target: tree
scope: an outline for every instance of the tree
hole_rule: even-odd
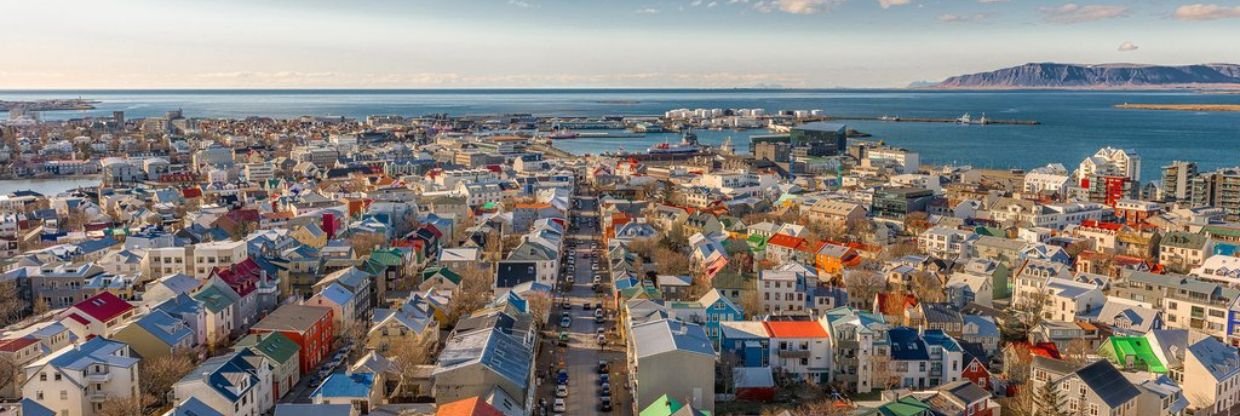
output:
[[[20,393],[20,387],[15,385],[19,379],[18,376],[22,370],[12,358],[8,355],[0,356],[0,391],[4,391],[8,385],[14,385],[18,390],[19,395]]]
[[[1034,398],[1035,412],[1041,416],[1068,416],[1063,410],[1065,400],[1060,390],[1056,384],[1046,381],[1036,393],[1036,397]]]
[[[552,305],[552,300],[549,294],[541,292],[536,292],[528,295],[526,300],[527,300],[529,307],[529,311],[535,318],[539,325],[546,325]]]
[[[854,410],[849,406],[842,406],[830,397],[805,403],[790,412],[794,416],[844,416],[849,414]]]
[[[457,273],[461,278],[460,288],[452,299],[451,308],[446,323],[454,327],[457,320],[480,308],[490,302],[492,298],[492,285],[494,281],[494,274],[490,268],[465,268]]]
[[[1064,360],[1074,364],[1077,368],[1089,363],[1089,356],[1093,349],[1089,341],[1081,338],[1070,340],[1065,348],[1062,355]]]
[[[51,309],[46,298],[40,297],[36,297],[32,307],[34,314],[39,315],[47,312]]]
[[[139,368],[142,393],[153,406],[162,406],[168,403],[168,394],[174,384],[195,368],[194,359],[197,355],[196,351],[188,350],[178,350],[168,355],[142,361]]]
[[[920,300],[933,303],[946,301],[943,283],[937,275],[929,272],[920,271],[913,274],[911,280],[912,288],[918,296]]]
[[[762,305],[761,297],[758,290],[754,289],[743,291],[740,298],[740,304],[738,305],[742,310],[746,317],[753,317],[763,310]]]
[[[652,238],[641,238],[632,240],[627,245],[627,249],[631,252],[650,259],[658,246],[658,242]]]
[[[8,282],[0,282],[0,327],[5,327],[20,320],[25,314],[27,309],[30,305],[19,295],[17,285],[13,280]]]
[[[847,270],[844,276],[844,284],[851,298],[860,299],[865,299],[871,302],[879,292],[886,290],[886,283],[882,276],[876,272],[868,270]]]
[[[380,247],[388,243],[384,235],[375,233],[355,233],[350,238],[350,244],[356,255],[360,257],[369,256],[376,247]]]
[[[689,274],[692,269],[690,260],[688,256],[677,251],[663,247],[655,249],[652,259],[657,273],[664,275],[674,275],[679,276]]]
[[[388,350],[394,352],[390,358],[395,370],[399,375],[399,380],[397,385],[388,397],[414,396],[424,392],[411,391],[411,381],[418,376],[420,366],[427,364],[434,355],[436,346],[428,335],[410,338],[403,338],[390,346]]]
[[[143,407],[140,398],[130,397],[110,397],[100,404],[100,408],[93,413],[97,416],[131,416],[143,414]]]

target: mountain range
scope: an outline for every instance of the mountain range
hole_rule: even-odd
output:
[[[1206,64],[1179,66],[1128,64],[1109,64],[1087,65],[1056,63],[1029,63],[1023,65],[986,72],[951,77],[928,87],[945,89],[1026,88],[1104,89],[1109,88],[1152,88],[1178,86],[1214,87],[1231,84],[1240,86],[1240,64]]]

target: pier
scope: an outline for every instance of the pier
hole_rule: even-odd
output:
[[[955,123],[962,124],[958,118],[934,118],[918,117],[854,116],[825,116],[821,118],[825,121],[871,121],[894,122],[929,123]],[[989,119],[984,123],[972,123],[968,125],[1022,125],[1029,126],[1042,124],[1038,121],[1034,120],[994,119]]]

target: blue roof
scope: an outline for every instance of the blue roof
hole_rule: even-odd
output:
[[[320,294],[325,298],[339,305],[347,305],[353,297],[353,293],[340,284],[338,283],[332,283],[321,291]]]
[[[373,373],[351,373],[337,372],[328,377],[311,395],[313,397],[336,397],[341,398],[364,397],[369,397],[373,389],[375,379]]]
[[[955,339],[946,334],[944,331],[937,329],[926,329],[923,335],[924,342],[928,345],[938,345],[948,351],[955,352],[961,351],[961,348]]]
[[[284,403],[275,405],[274,416],[352,416],[352,405],[348,404],[309,404],[303,403],[299,404]]]
[[[175,346],[188,337],[192,337],[194,332],[181,320],[172,316],[161,310],[155,310],[139,319],[136,324],[161,341],[170,346]]]
[[[102,362],[112,366],[121,367],[129,367],[137,364],[138,358],[115,355],[116,351],[129,347],[126,344],[101,337],[95,337],[76,347],[66,347],[60,354],[48,362],[57,368],[80,370],[87,368],[89,365]]]
[[[84,254],[94,253],[108,248],[119,243],[115,240],[110,235],[102,239],[84,241],[77,244]]]
[[[890,345],[892,358],[896,360],[928,360],[929,356],[925,342],[915,329],[906,327],[899,327],[888,330],[888,341]]]
[[[175,416],[225,416],[194,397],[190,397],[176,406],[168,415]]]
[[[28,398],[25,398],[20,401],[21,408],[19,413],[24,416],[56,416],[55,412]]]

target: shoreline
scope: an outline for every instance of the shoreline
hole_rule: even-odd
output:
[[[1128,104],[1126,103],[1113,106],[1118,109],[1137,110],[1175,111],[1198,112],[1240,112],[1240,104]]]

